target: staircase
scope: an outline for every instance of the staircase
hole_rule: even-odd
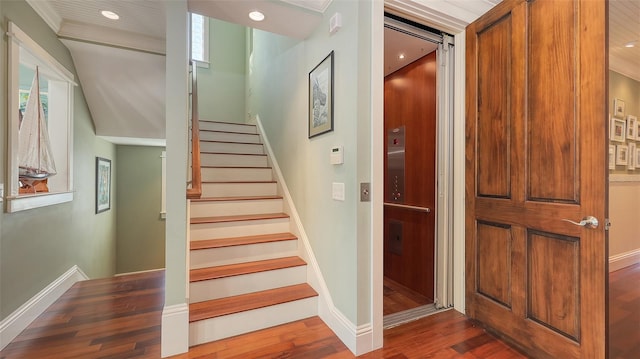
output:
[[[191,200],[190,215],[190,346],[257,330],[317,315],[317,293],[308,285],[306,264],[298,255],[298,239],[290,231],[290,218],[284,211],[283,197],[278,195],[278,188],[255,125],[235,124],[200,120],[199,124],[202,183],[202,198]]]

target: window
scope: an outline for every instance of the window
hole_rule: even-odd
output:
[[[201,15],[191,13],[191,59],[195,61],[199,67],[208,67],[209,61],[209,19]]]
[[[73,74],[64,67],[17,26],[10,21],[8,33],[10,37],[8,49],[9,104],[8,147],[7,212],[13,212],[66,202],[73,200],[73,174],[72,170],[73,148],[72,126],[73,122],[73,93],[75,84]],[[20,193],[19,165],[20,129],[24,108],[37,66],[39,72],[41,104],[44,110],[52,156],[56,166],[56,174],[48,179],[48,192]]]

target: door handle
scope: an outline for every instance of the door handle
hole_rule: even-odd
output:
[[[592,216],[588,216],[584,218],[579,222],[577,222],[567,219],[562,219],[562,220],[573,224],[579,226],[587,228],[597,228],[599,224],[599,222],[597,218]]]

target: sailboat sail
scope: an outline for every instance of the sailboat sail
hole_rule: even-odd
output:
[[[42,179],[47,178],[56,174],[56,169],[48,133],[47,127],[39,93],[39,70],[36,66],[36,72],[33,80],[19,132],[19,151],[18,155],[19,173],[19,177],[27,179]]]

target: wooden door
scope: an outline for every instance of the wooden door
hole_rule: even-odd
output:
[[[384,276],[422,295],[431,303],[434,299],[435,206],[436,150],[436,52],[434,51],[386,77],[384,83],[384,96],[385,106],[384,113],[385,135],[395,128],[404,127],[405,133],[405,157],[404,184],[399,203],[418,208],[396,207],[388,199],[393,191],[392,185],[385,174],[384,241]],[[402,230],[392,231],[393,226],[400,226]],[[402,239],[391,233],[400,231]],[[432,211],[428,213],[419,208],[428,208]],[[385,140],[385,154],[389,145]],[[385,157],[385,169],[388,162]]]
[[[606,176],[607,92],[606,2],[587,0],[506,0],[467,28],[466,71],[467,111],[466,184],[466,309],[469,316],[479,320],[535,358],[605,358],[606,336],[607,242],[604,227],[606,212]],[[579,221],[588,216],[594,216],[601,222],[597,228],[580,227],[563,220]]]

